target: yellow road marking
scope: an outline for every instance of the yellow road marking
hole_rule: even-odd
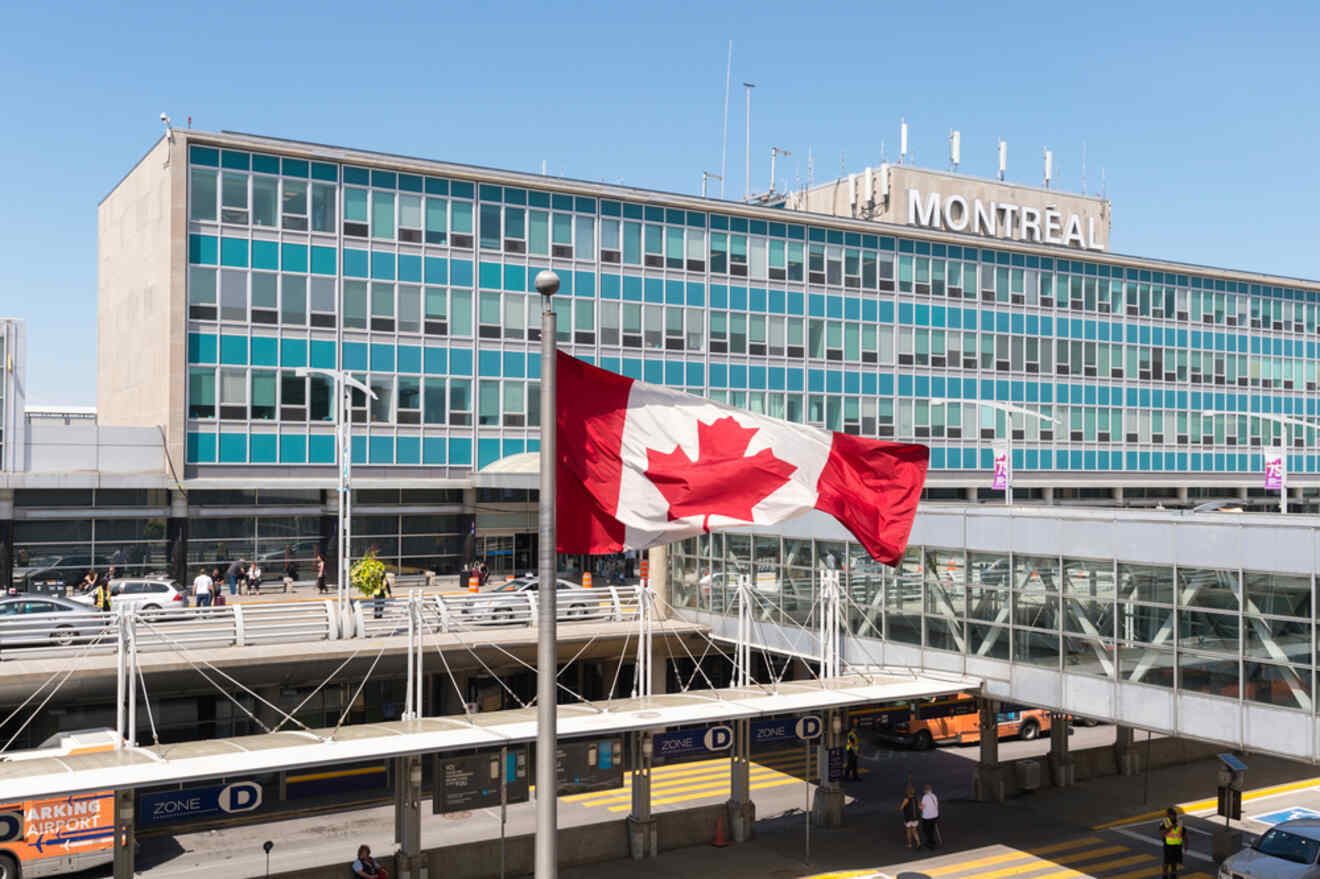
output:
[[[1147,854],[1142,854],[1089,865],[1085,868],[1086,872],[1076,869],[1066,869],[1043,874],[1033,877],[1033,879],[1073,879],[1084,876],[1091,877],[1097,871],[1120,868],[1147,861],[1154,861],[1154,856]]]
[[[1265,797],[1320,786],[1320,776],[1258,789],[1243,793],[1241,801],[1246,802]],[[1140,814],[1094,826],[1092,830],[1102,830],[1162,817],[1165,813],[1163,809]],[[1177,804],[1175,808],[1184,813],[1196,812],[1217,807],[1217,799],[1204,799]]]
[[[1152,864],[1150,866],[1113,876],[1105,877],[1105,879],[1145,879],[1145,877],[1153,877],[1162,871],[1158,864]],[[1211,879],[1208,874],[1198,872],[1182,875],[1182,879]]]
[[[714,775],[691,779],[685,779],[662,784],[652,784],[652,803],[661,802],[654,797],[657,791],[665,795],[688,791],[694,791],[706,789],[729,789],[730,782],[727,776]],[[581,801],[582,806],[591,807],[610,802],[617,802],[630,799],[631,791],[624,791],[620,787],[610,791],[598,792],[595,799]],[[766,770],[759,772],[749,772],[749,780],[755,779],[784,778],[796,781],[802,780],[774,770]]]
[[[726,783],[721,791],[717,791],[656,799],[652,799],[652,806],[668,804],[696,799],[701,799],[716,795],[727,795],[731,792],[729,787]],[[803,783],[797,778],[783,778],[749,786],[750,790],[759,790],[794,784]],[[625,805],[609,806],[608,811],[617,812],[625,811],[631,808],[630,804]]]
[[[675,767],[666,767],[673,771],[662,774],[658,769],[652,772],[652,790],[661,790],[678,784],[720,778],[729,772],[730,762],[727,758],[722,760],[700,761]],[[804,765],[804,758],[799,755],[774,760],[764,759],[760,762],[753,762],[749,768],[749,775],[762,777],[768,772],[775,774],[791,774],[791,770],[800,770]],[[632,772],[625,773],[625,782],[622,786],[602,791],[596,791],[566,796],[561,799],[570,802],[577,802],[586,805],[597,805],[595,801],[627,793],[631,788]]]
[[[1085,837],[1029,850],[1020,850],[959,863],[924,871],[929,876],[941,876],[985,866],[989,866],[1032,857],[1103,842],[1100,837]]]
[[[286,781],[290,783],[322,780],[326,778],[356,776],[386,772],[386,767],[382,765],[348,770],[340,770],[292,776],[287,776]]]
[[[1054,864],[1066,864],[1086,862],[1122,852],[1130,851],[1126,846],[1115,845],[1054,857],[1047,860],[1039,858],[1033,854],[1028,855],[1032,860],[1027,863],[979,873],[970,874],[966,879],[999,879],[1003,877],[1014,876],[1035,871]]]

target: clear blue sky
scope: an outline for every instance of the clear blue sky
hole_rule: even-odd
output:
[[[754,189],[765,188],[771,144],[793,151],[779,166],[781,179],[806,174],[807,147],[813,147],[818,178],[880,162],[882,140],[893,158],[900,116],[907,117],[916,164],[944,167],[948,129],[962,130],[963,172],[992,175],[997,137],[1009,142],[1009,178],[1038,184],[1043,145],[1054,149],[1058,187],[1080,190],[1082,143],[1087,143],[1090,192],[1105,169],[1116,252],[1320,278],[1315,215],[1320,196],[1311,149],[1318,142],[1316,41],[1320,16],[1315,3],[949,4],[727,2],[434,4],[233,2],[222,4],[18,4],[7,11],[0,46],[0,152],[7,169],[0,182],[0,312],[29,322],[29,402],[87,404],[96,402],[96,205],[160,133],[159,112],[206,130],[238,130],[528,171],[547,160],[551,173],[695,194],[703,168],[718,172],[727,41],[735,40],[728,157],[730,198],[743,191],[743,80],[754,81],[751,148]]]

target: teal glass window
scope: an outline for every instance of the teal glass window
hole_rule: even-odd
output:
[[[499,250],[501,246],[501,207],[497,204],[487,204],[483,203],[480,207],[480,248]]]
[[[204,368],[192,367],[189,371],[189,418],[214,418],[216,402],[215,395],[215,370],[211,368]]]
[[[471,425],[472,412],[471,380],[452,378],[448,380],[449,390],[449,406],[450,412],[449,421],[451,425],[462,426]]]
[[[230,320],[244,322],[248,321],[247,302],[247,282],[248,272],[239,270],[222,270],[220,281],[220,316],[222,320]]]
[[[576,216],[575,221],[576,228],[575,243],[575,258],[580,259],[595,259],[595,218],[586,216]]]
[[[374,282],[371,286],[371,328],[386,331],[393,330],[393,319],[395,311],[394,292],[394,285],[389,283]]]
[[[531,210],[528,214],[528,236],[527,249],[530,254],[539,255],[549,255],[549,215],[546,211]]]
[[[224,173],[222,177],[221,196],[221,222],[247,225],[249,221],[248,208],[248,174]]]
[[[372,209],[371,234],[373,238],[390,239],[395,238],[395,193],[372,190]]]
[[[313,231],[331,233],[335,233],[335,185],[320,183],[314,183],[311,190],[311,227]]]
[[[709,253],[710,257],[709,270],[712,274],[726,274],[728,270],[728,253],[727,234],[712,232],[710,238]]]
[[[253,370],[251,376],[252,388],[251,392],[250,417],[254,420],[274,420],[276,413],[276,371]]]
[[[556,248],[555,256],[572,256],[571,249],[565,251],[558,248],[571,248],[572,240],[572,215],[556,213],[553,217],[552,228],[552,243]]]
[[[286,275],[281,277],[280,323],[290,325],[304,325],[307,321],[307,277],[300,275]]]
[[[399,423],[416,423],[419,419],[419,411],[422,405],[420,385],[420,378],[413,376],[398,376],[397,381],[397,415]]]
[[[189,272],[188,296],[190,305],[214,305],[216,301],[216,270],[214,269],[191,266]],[[210,316],[214,316],[213,310]]]
[[[422,200],[420,196],[401,194],[399,200],[398,235],[400,241],[415,243],[422,243]]]
[[[364,223],[368,222],[368,195],[366,190],[346,186],[344,190],[344,219],[349,222]]]
[[[472,336],[472,290],[452,290],[450,296],[451,317],[449,330],[451,334],[461,336]]]
[[[448,218],[448,204],[447,199],[427,197],[425,207],[425,242],[429,244],[444,244],[446,240],[446,234]]]
[[[191,220],[214,221],[217,217],[217,201],[218,193],[217,174],[214,170],[193,168],[190,173],[191,184],[190,203],[190,216]]]
[[[277,224],[278,186],[278,178],[257,175],[253,177],[252,188],[252,221],[253,225],[265,227],[273,227]]]
[[[788,281],[802,281],[804,273],[804,245],[798,242],[788,242]]]
[[[636,222],[624,222],[623,227],[623,264],[640,265],[642,260],[641,255],[641,224]]]
[[[341,311],[343,327],[353,329],[367,329],[367,283],[360,281],[346,279],[343,283],[343,302]]]
[[[429,424],[444,424],[446,420],[446,386],[445,379],[428,377],[424,380],[423,401],[423,422]]]
[[[500,422],[500,382],[496,380],[483,380],[479,382],[478,399],[478,425],[483,426],[498,426]]]
[[[454,200],[451,204],[451,233],[456,234],[471,235],[473,228],[472,202]],[[471,246],[469,241],[468,246]]]

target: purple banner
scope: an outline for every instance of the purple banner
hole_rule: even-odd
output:
[[[1266,452],[1264,458],[1264,489],[1269,490],[1282,490],[1285,473],[1285,460],[1281,452]]]
[[[994,466],[992,490],[1006,490],[1011,478],[1010,465],[1006,450],[996,450],[994,454]]]

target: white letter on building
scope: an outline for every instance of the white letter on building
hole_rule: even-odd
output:
[[[1075,214],[1071,214],[1068,221],[1066,236],[1066,243],[1084,249],[1086,246],[1079,216]]]
[[[1018,206],[1011,204],[1001,204],[998,209],[1003,213],[1004,221],[1003,236],[1010,239],[1014,237],[1013,230],[1016,216],[1018,211]]]
[[[946,228],[952,231],[961,232],[967,228],[970,219],[965,198],[959,195],[946,197],[944,204],[943,222]],[[957,210],[955,215],[955,206]]]
[[[1096,240],[1096,217],[1088,217],[1088,248],[1094,250],[1103,251],[1105,246]]]
[[[909,223],[929,227],[933,226],[939,221],[939,193],[931,193],[925,205],[922,204],[920,191],[912,187],[909,191]]]
[[[991,201],[988,212],[981,201],[977,199],[974,203],[973,233],[992,236],[996,235],[996,203]]]
[[[1062,244],[1061,231],[1061,214],[1056,210],[1047,208],[1045,212],[1045,242],[1051,244]]]
[[[1039,210],[1031,207],[1022,206],[1021,232],[1023,241],[1041,242],[1040,216]]]

